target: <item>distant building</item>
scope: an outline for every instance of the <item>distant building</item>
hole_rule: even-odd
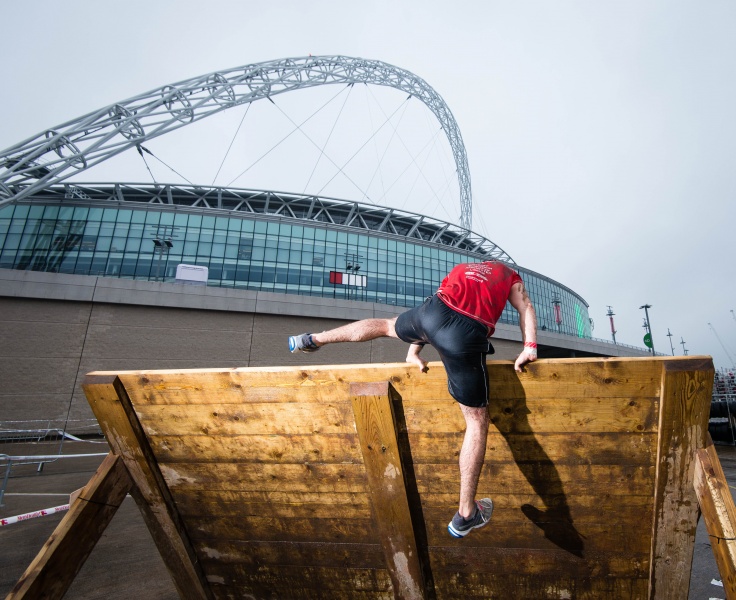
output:
[[[592,339],[588,305],[577,293],[552,279],[519,266],[492,241],[451,224],[415,213],[336,199],[262,191],[165,185],[68,184],[49,187],[26,199],[0,208],[0,270],[0,321],[11,319],[0,377],[6,383],[0,394],[4,414],[21,419],[61,419],[74,403],[73,417],[85,420],[90,414],[78,386],[87,370],[296,364],[302,362],[369,362],[402,360],[406,348],[389,340],[331,350],[307,358],[288,354],[285,336],[368,316],[397,314],[432,295],[445,274],[457,263],[495,259],[509,263],[521,274],[539,316],[540,356],[645,355],[646,351]],[[519,329],[515,310],[505,307],[494,342],[498,358],[509,358],[518,352]],[[175,283],[179,264],[207,268],[207,286],[186,286]],[[30,395],[18,377],[43,379],[55,358],[57,383],[40,384]]]

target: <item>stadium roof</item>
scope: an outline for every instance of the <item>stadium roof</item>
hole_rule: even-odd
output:
[[[365,203],[318,196],[273,191],[204,186],[185,186],[172,184],[94,183],[66,183],[48,187],[38,191],[29,199],[66,202],[77,199],[87,203],[144,204],[159,208],[170,207],[205,210],[221,212],[258,215],[262,218],[271,218],[304,221],[345,229],[401,237],[416,243],[445,246],[449,250],[458,250],[484,256],[511,264],[516,264],[505,251],[488,239],[462,227],[417,213]]]

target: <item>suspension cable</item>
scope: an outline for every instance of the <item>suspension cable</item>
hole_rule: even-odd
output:
[[[237,136],[247,115],[252,104],[249,102],[238,126],[229,145],[227,150],[213,179],[211,185],[214,186],[216,180],[231,150]]]
[[[355,152],[343,165],[342,167],[338,167],[338,172],[331,178],[325,184],[318,192],[318,196],[339,174],[343,174],[348,180],[353,181],[344,173],[344,169],[362,150],[379,132],[408,101],[411,97],[407,97],[407,99],[400,105],[396,109],[384,122]],[[365,196],[370,202],[375,204],[371,198],[366,194]],[[360,191],[362,191],[359,186],[353,182]]]
[[[279,106],[274,103],[279,110],[291,123],[295,125],[300,132],[306,137],[309,142],[319,149],[319,147],[306,132],[304,132],[300,126],[296,124],[290,116],[283,111]],[[344,173],[343,173],[346,178],[358,189],[358,191],[365,195],[364,191],[351,177]],[[342,169],[328,154],[324,153],[324,156],[338,169],[338,173],[342,172]],[[318,192],[318,196],[324,188],[324,187]],[[334,175],[330,180],[334,179]]]
[[[160,162],[169,169],[183,179],[192,186],[196,185],[193,183],[176,170],[161,159],[152,152],[145,147],[139,144],[137,147],[140,154],[143,156],[141,150],[147,153]],[[145,157],[144,160],[145,163]]]
[[[369,189],[376,175],[380,172],[381,176],[381,185],[383,193],[382,197],[384,197],[386,193],[385,185],[383,181],[383,175],[381,168],[383,161],[394,138],[398,132],[398,128],[406,113],[406,109],[410,106],[406,103],[404,103],[405,109],[402,114],[396,127],[392,126],[392,133],[385,147],[380,159],[378,159],[376,168],[367,185],[367,189]],[[379,103],[379,107],[386,117],[385,111],[383,111]],[[378,103],[371,91],[374,100],[378,105]],[[412,99],[410,95],[408,99]],[[372,118],[371,120],[371,127],[372,125]]]
[[[325,154],[324,150],[329,142],[340,118],[352,91],[354,84],[352,83],[347,86],[349,90],[335,120],[328,136],[322,148],[321,149],[311,173],[305,185],[302,193],[305,193],[321,159],[323,154]]]
[[[401,135],[398,131],[398,123],[394,132],[407,153],[410,157],[412,163],[418,168],[418,174],[413,184],[402,205],[402,207],[405,205],[409,195],[414,188],[420,175],[424,179],[439,205],[442,206],[440,198],[437,196],[437,192],[427,178],[424,172],[424,168],[417,163],[416,157],[409,148]],[[428,141],[417,154],[421,155],[424,151],[429,143],[431,142],[434,148],[436,141],[439,135],[443,130],[441,127]],[[369,88],[368,90],[381,111],[384,115],[386,114],[381,105],[377,100],[372,90]],[[450,220],[452,220],[444,207],[442,207],[444,212]],[[388,190],[385,189],[381,199],[386,196]],[[429,157],[429,152],[425,158],[425,164]],[[409,164],[402,174],[400,177],[408,170]],[[394,184],[399,180],[397,179]]]
[[[330,104],[339,95],[345,91],[342,89],[318,109],[298,125],[290,132],[275,144],[255,161],[245,169],[224,187],[229,187],[258,163],[262,160],[276,148],[298,130],[300,126],[305,124]],[[272,104],[281,110],[275,102],[269,97]]]
[[[155,185],[157,182],[147,162],[143,153],[142,147],[139,143],[136,147],[136,148],[144,163]]]

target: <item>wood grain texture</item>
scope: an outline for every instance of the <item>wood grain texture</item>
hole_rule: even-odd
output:
[[[59,599],[63,597],[127,494],[132,484],[122,460],[113,454],[108,454],[90,481],[80,492],[72,503],[69,510],[8,596],[7,600],[34,599]]]
[[[696,457],[694,486],[710,539],[710,542],[721,577],[727,600],[736,600],[736,510],[732,495],[712,441],[709,438],[707,447],[696,451]]]
[[[708,358],[680,358],[539,360],[517,374],[509,361],[489,361],[490,429],[478,494],[495,499],[493,523],[462,540],[451,539],[445,529],[457,506],[458,456],[465,426],[461,411],[449,394],[442,364],[431,362],[428,374],[405,364],[130,372],[118,374],[128,430],[113,405],[100,411],[103,430],[125,450],[141,481],[139,497],[169,514],[170,530],[190,546],[173,561],[188,556],[214,598],[392,598],[398,587],[387,562],[386,543],[397,532],[408,537],[409,522],[426,581],[422,591],[438,598],[668,598],[671,590],[687,589],[695,522],[692,453],[700,447],[708,418],[702,407],[713,368]],[[397,488],[387,489],[387,469],[402,470],[409,519],[395,505]],[[369,387],[376,381],[389,383],[395,394],[386,405],[387,393]]]
[[[393,408],[393,390],[388,382],[351,385],[350,392],[356,427],[360,441],[375,520],[384,552],[385,560],[392,581],[395,599],[425,600],[427,586],[421,566],[412,521]]]
[[[695,452],[705,446],[714,374],[713,361],[695,358],[688,364],[684,361],[665,361],[662,370],[662,391],[657,462],[651,560],[650,597],[654,599],[670,600],[687,599],[698,514],[698,504],[693,485]]]
[[[185,530],[184,525],[175,509],[171,495],[161,475],[152,453],[125,391],[117,378],[111,381],[109,377],[88,377],[82,385],[91,407],[114,453],[122,458],[133,484],[131,493],[141,512],[181,598],[195,600],[212,598],[210,590]]]

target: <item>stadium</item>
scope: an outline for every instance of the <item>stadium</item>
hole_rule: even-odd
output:
[[[469,178],[462,139],[450,112],[434,91],[416,76],[376,61],[338,57],[311,57],[237,68],[164,87],[65,124],[2,152],[0,158],[0,300],[3,340],[0,399],[6,423],[42,422],[48,427],[83,433],[97,428],[80,387],[86,373],[96,370],[189,368],[392,362],[404,360],[406,346],[392,339],[330,348],[311,356],[288,354],[286,339],[290,334],[327,329],[357,318],[394,316],[431,296],[446,273],[457,263],[497,260],[511,264],[522,276],[538,315],[540,357],[601,356],[644,356],[648,351],[593,338],[587,303],[578,293],[544,275],[515,264],[511,256],[487,238],[472,232]],[[292,89],[288,81],[297,74],[300,86],[355,81],[410,89],[431,107],[452,143],[461,189],[461,225],[390,207],[316,195],[215,186],[68,182],[68,177],[102,160],[215,111]],[[516,357],[521,339],[515,312],[507,306],[494,334],[495,360]]]

